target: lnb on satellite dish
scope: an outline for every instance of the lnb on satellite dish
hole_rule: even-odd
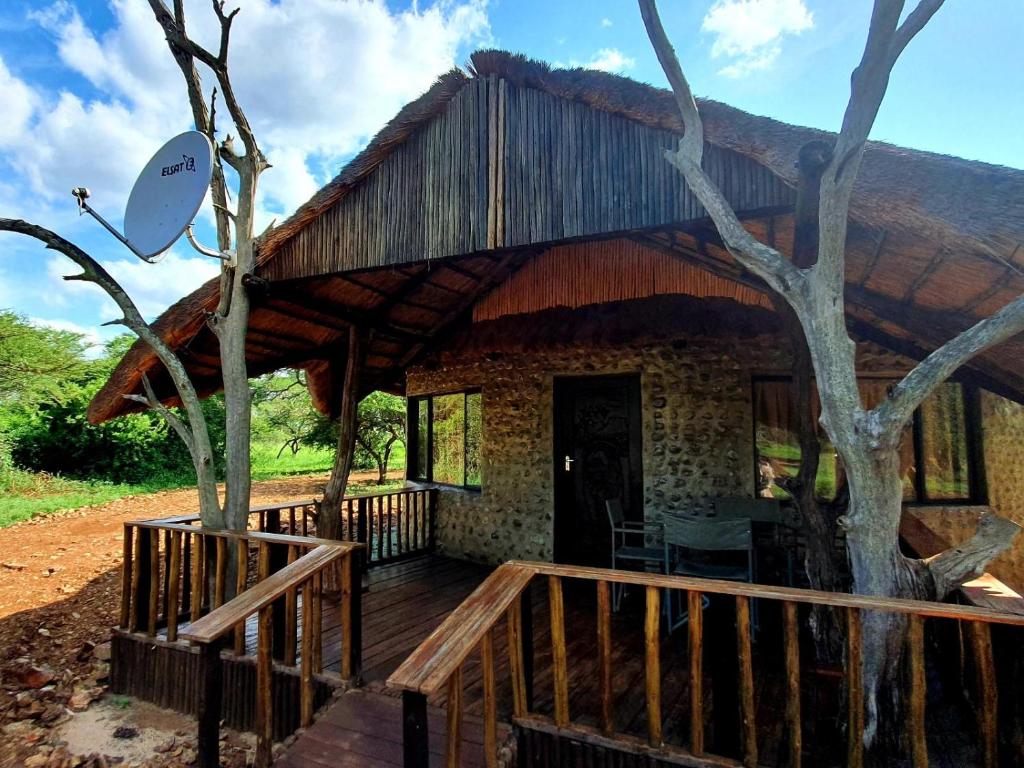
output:
[[[83,186],[72,191],[81,209],[91,214],[106,228],[143,260],[153,261],[164,252],[189,228],[205,197],[212,174],[214,158],[213,146],[206,134],[196,131],[188,131],[169,140],[151,158],[138,177],[129,196],[124,216],[124,235],[120,233],[93,210],[85,201],[90,192]],[[204,253],[222,258],[230,257],[201,248]]]

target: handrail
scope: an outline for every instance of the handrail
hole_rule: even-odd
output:
[[[436,535],[437,489],[407,485],[397,489],[348,495],[341,500],[341,525],[337,533],[338,540],[356,541],[366,545],[366,565],[370,567],[434,551]],[[287,535],[306,537],[317,528],[321,499],[311,498],[254,506],[249,510],[246,530],[270,533],[285,531]],[[133,521],[137,527],[163,527],[179,525],[185,528],[166,528],[187,533],[199,527],[200,516],[196,513],[163,518]]]
[[[492,627],[505,613],[538,571],[523,563],[506,563],[495,570],[428,636],[388,679],[388,685],[401,690],[415,691],[429,695],[435,693],[461,665]]]
[[[512,561],[508,564],[531,568],[536,574],[627,584],[754,598],[760,598],[814,605],[851,608],[903,614],[912,614],[936,618],[946,618],[1020,626],[1024,626],[1024,616],[990,609],[911,599],[882,597],[820,591],[778,586],[636,572],[621,571],[526,561]]]
[[[178,635],[183,639],[202,644],[212,643],[235,628],[238,624],[284,595],[290,590],[305,582],[332,562],[363,546],[351,543],[323,542],[297,560],[271,575],[256,585],[196,621]],[[255,534],[251,537],[265,539],[265,535]],[[290,539],[299,537],[279,537]]]
[[[134,521],[125,524],[135,527],[154,530],[175,531],[186,533],[195,533],[200,532],[205,536],[228,539],[240,540],[261,541],[273,544],[291,545],[309,548],[321,546],[335,546],[355,543],[336,540],[305,536],[297,536],[285,534],[273,534],[254,531],[233,531],[225,529],[199,528],[179,523],[166,523],[161,520]]]
[[[657,757],[672,753],[688,760],[714,758],[708,764],[738,764],[705,751],[704,695],[702,691],[704,639],[703,595],[722,595],[734,598],[743,766],[758,765],[753,643],[756,607],[761,600],[781,603],[785,680],[785,727],[794,756],[802,754],[799,605],[838,608],[846,626],[847,766],[862,767],[865,695],[862,673],[862,611],[894,613],[908,617],[908,723],[914,766],[928,765],[925,720],[926,698],[924,619],[929,618],[964,622],[979,693],[975,708],[979,742],[986,756],[994,756],[998,741],[996,709],[995,666],[990,624],[1024,627],[1024,616],[991,609],[906,599],[832,593],[774,586],[513,560],[499,567],[422,643],[388,679],[388,685],[403,691],[405,766],[428,766],[427,697],[447,691],[446,765],[460,764],[464,668],[474,651],[479,653],[483,684],[485,758],[489,767],[497,763],[496,629],[504,616],[508,637],[507,649],[513,721],[559,734],[570,728],[583,739],[596,733]],[[610,599],[612,584],[643,586],[646,600],[643,659],[648,734],[646,744],[616,730]],[[571,718],[563,584],[566,579],[593,581],[597,589],[597,621],[600,700],[600,729],[579,723]],[[662,735],[661,620],[663,594],[684,593],[688,612],[690,735],[687,747],[666,743]],[[549,717],[532,710],[533,662],[531,582],[536,578],[545,578],[551,626],[549,667],[553,698],[553,715]]]

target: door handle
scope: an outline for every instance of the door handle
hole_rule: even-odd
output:
[[[564,459],[564,468],[566,472],[571,472],[571,466],[575,460],[568,455],[566,455]]]

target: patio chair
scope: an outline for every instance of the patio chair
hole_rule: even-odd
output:
[[[660,523],[626,520],[622,504],[620,499],[608,499],[605,504],[611,531],[611,560],[613,569],[638,570],[649,571],[652,566],[660,573],[667,573],[667,563],[663,546],[654,545],[650,539],[663,540],[664,526]],[[613,584],[613,609],[618,611],[625,585]]]
[[[788,586],[793,586],[795,578],[794,572],[795,554],[797,545],[796,526],[795,522],[782,507],[778,499],[734,497],[718,498],[714,501],[715,519],[723,520],[749,519],[754,523],[762,523],[771,526],[770,547],[784,557],[786,565],[785,579]]]
[[[666,521],[664,536],[664,555],[671,574],[675,575],[753,583],[756,571],[756,555],[753,543],[751,519],[718,520],[678,518]],[[681,607],[675,612],[672,600],[674,590],[670,590],[665,599],[667,624],[670,632],[689,621],[688,612]],[[705,596],[702,607],[706,608],[709,603]],[[745,558],[734,557],[739,553],[745,553]],[[731,560],[723,560],[731,554]]]

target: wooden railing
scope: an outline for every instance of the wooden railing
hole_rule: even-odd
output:
[[[154,639],[163,631],[167,643],[192,643],[200,647],[203,683],[198,695],[200,766],[217,766],[221,694],[221,649],[226,643],[236,658],[248,655],[246,621],[258,614],[256,637],[256,696],[257,766],[269,765],[273,733],[271,698],[274,665],[298,670],[301,678],[301,725],[309,725],[313,716],[313,676],[324,674],[323,590],[325,570],[339,562],[340,679],[357,679],[361,665],[361,580],[363,547],[356,543],[259,532],[239,533],[206,529],[180,522],[140,521],[125,524],[120,630]]]
[[[981,766],[996,768],[998,696],[990,630],[996,624],[1024,627],[1024,617],[983,609],[908,600],[876,598],[769,586],[513,561],[496,569],[389,678],[388,684],[403,691],[404,723],[404,763],[407,768],[428,766],[427,697],[446,694],[446,767],[455,768],[461,762],[463,710],[463,673],[466,663],[478,653],[483,692],[484,753],[487,766],[497,766],[498,711],[495,650],[498,625],[506,624],[511,719],[518,725],[592,744],[657,757],[680,758],[682,764],[736,766],[756,766],[759,762],[755,700],[755,663],[752,615],[753,600],[762,616],[770,603],[781,604],[784,699],[777,704],[789,741],[790,765],[799,766],[804,755],[801,702],[800,607],[827,606],[845,615],[847,635],[845,673],[847,728],[846,765],[857,768],[863,764],[864,693],[861,675],[863,613],[869,611],[903,615],[909,621],[906,726],[915,768],[929,765],[925,726],[926,701],[924,628],[927,620],[947,620],[965,628],[974,663],[978,694],[974,703]],[[703,600],[705,595],[723,596],[734,603],[741,762],[709,752],[705,745],[705,683],[710,675],[703,666],[705,642]],[[625,733],[613,707],[617,693],[613,688],[610,586],[615,583],[643,588],[645,599],[643,684],[647,728],[646,739]],[[581,723],[571,710],[562,581],[591,582],[596,590],[597,727]],[[663,596],[684,593],[690,616],[687,624],[689,720],[688,744],[666,744],[662,719],[661,629]],[[537,579],[546,579],[550,622],[550,668],[540,671],[552,687],[552,715],[542,715],[533,709],[534,654],[531,585]]]
[[[341,539],[366,545],[367,564],[371,567],[434,551],[435,546],[435,530],[438,490],[430,488],[403,488],[398,490],[345,497],[342,502]],[[249,514],[248,529],[256,532],[297,536],[316,536],[321,501],[316,498],[252,507]],[[163,519],[164,523],[199,524],[199,516],[195,514]]]

